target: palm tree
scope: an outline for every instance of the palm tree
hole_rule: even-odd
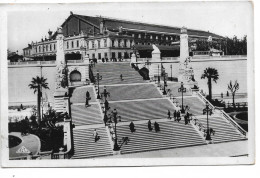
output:
[[[46,78],[37,76],[36,78],[32,78],[32,80],[30,84],[27,86],[29,86],[31,90],[32,88],[34,91],[34,95],[37,91],[37,106],[38,120],[37,120],[39,125],[40,125],[41,117],[40,106],[42,94],[42,88],[49,89],[48,84],[46,81],[47,80]]]
[[[212,80],[216,83],[218,82],[215,82],[219,79],[219,75],[217,70],[215,68],[211,68],[209,67],[205,69],[203,75],[202,73],[201,79],[205,79],[206,78],[208,79],[208,83],[206,84],[208,84],[209,94],[209,101],[213,100],[212,99]]]
[[[239,87],[239,83],[237,81],[237,79],[233,85],[231,80],[230,83],[228,85],[228,91],[229,89],[232,94],[233,102],[233,107],[235,108],[236,107],[235,104],[235,93],[238,91]]]

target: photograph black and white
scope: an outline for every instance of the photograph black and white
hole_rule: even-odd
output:
[[[2,45],[1,62],[6,64],[6,78],[1,75],[1,79],[6,81],[5,91],[1,94],[6,103],[5,114],[1,111],[2,138],[2,157],[6,166],[25,166],[27,160],[29,166],[43,167],[50,166],[58,167],[83,166],[111,166],[170,165],[254,164],[254,106],[253,65],[254,59],[253,52],[253,8],[250,2],[136,2],[64,4],[31,4],[26,6],[21,4],[0,6],[4,10],[5,32],[6,44]],[[57,161],[62,164],[56,166]]]

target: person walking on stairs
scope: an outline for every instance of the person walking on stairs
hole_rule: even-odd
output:
[[[120,74],[120,78],[122,82],[124,79],[123,80],[123,76],[124,75]]]
[[[133,122],[131,122],[129,126],[130,128],[130,130],[132,133],[135,132],[135,126]]]
[[[99,136],[97,131],[96,130],[95,128],[93,134],[95,142],[97,142],[100,138],[100,136]]]
[[[154,130],[153,129],[151,125],[151,121],[149,119],[148,124],[148,130],[150,131]]]

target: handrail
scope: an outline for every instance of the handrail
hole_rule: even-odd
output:
[[[215,110],[215,106],[212,105],[200,92],[196,92],[199,97],[206,103],[208,103],[210,108],[213,110]]]
[[[245,136],[247,136],[247,132],[238,124],[224,111],[222,110],[220,110],[220,112],[222,116],[223,117],[227,120],[236,128],[237,128],[239,132]],[[210,109],[215,109],[215,107],[209,102],[208,101],[200,92],[197,92],[198,96],[205,102],[206,101],[208,102],[210,107],[212,108]]]
[[[192,120],[192,122],[193,120],[195,127],[196,125],[199,130],[200,131],[204,133],[204,129],[205,131],[206,129],[202,123],[194,116],[196,115],[191,115]]]
[[[84,63],[84,60],[67,60],[67,63]]]
[[[239,132],[245,136],[247,136],[247,132],[237,123],[225,112],[226,111],[221,110],[220,111],[223,117],[229,121],[229,123],[230,123],[239,131],[241,131]]]

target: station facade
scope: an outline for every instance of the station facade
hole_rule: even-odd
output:
[[[137,53],[139,57],[143,58],[147,57],[151,57],[152,48],[152,44],[154,44],[161,50],[161,57],[176,57],[180,55],[180,34],[181,28],[177,27],[164,26],[131,21],[114,19],[100,16],[94,17],[74,14],[71,12],[70,16],[66,19],[62,25],[61,25],[64,37],[65,60],[82,60],[87,56],[91,59],[96,59],[101,60],[102,58],[110,60],[115,59],[117,60],[130,58],[132,53]],[[28,44],[28,47],[24,48],[24,57],[33,59],[34,60],[56,60],[56,55],[57,43],[56,39],[57,31],[53,34],[49,29],[48,37],[43,38],[39,41]],[[199,30],[188,29],[187,33],[188,33],[190,44],[195,43],[197,39],[205,39],[220,40],[224,37],[208,32]]]

